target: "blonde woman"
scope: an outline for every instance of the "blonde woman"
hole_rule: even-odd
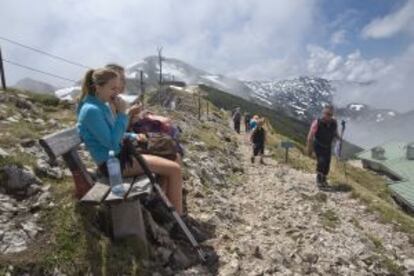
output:
[[[109,151],[113,150],[118,157],[121,151],[121,143],[124,138],[141,140],[143,138],[136,134],[126,132],[128,126],[127,105],[118,95],[122,80],[119,74],[113,69],[101,69],[89,70],[85,75],[82,87],[82,92],[78,108],[78,120],[77,125],[78,131],[93,159],[102,173],[107,174],[106,162],[109,157]],[[160,157],[149,155],[143,155],[151,170],[161,176],[164,188],[167,196],[176,209],[179,214],[183,214],[182,201],[182,175],[180,166],[175,162]],[[142,174],[143,172],[138,162],[134,158],[131,165],[120,159],[124,177],[128,177]],[[117,113],[113,114],[108,104],[112,105],[115,109]]]

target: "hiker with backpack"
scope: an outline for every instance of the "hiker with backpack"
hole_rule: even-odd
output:
[[[233,115],[232,120],[233,118],[234,129],[239,135],[240,133],[241,116],[240,107],[237,107]]]
[[[143,174],[143,169],[135,158],[130,158],[129,154],[122,145],[124,139],[138,143],[144,143],[145,139],[142,135],[138,135],[134,133],[127,132],[128,123],[127,106],[126,102],[118,96],[122,80],[119,74],[111,69],[103,68],[101,69],[89,69],[85,75],[82,86],[82,91],[79,102],[77,112],[77,127],[80,135],[98,168],[103,175],[108,176],[108,172],[106,164],[109,158],[109,152],[114,151],[116,157],[120,159],[122,174],[125,178]],[[159,175],[167,196],[179,214],[183,216],[182,195],[182,174],[180,165],[173,161],[157,156],[150,154],[143,154],[142,157],[148,163],[150,170]],[[110,106],[114,107],[117,113],[113,113]]]
[[[255,157],[259,155],[260,157],[260,162],[261,164],[265,164],[263,159],[265,143],[266,141],[266,132],[264,128],[264,119],[262,118],[257,121],[257,125],[253,132],[252,132],[250,140],[252,144],[252,152],[251,163],[253,164],[255,161]]]
[[[327,179],[330,169],[331,160],[332,152],[332,146],[335,139],[340,139],[338,131],[338,125],[336,120],[334,117],[334,108],[332,105],[328,105],[323,108],[322,117],[313,121],[311,125],[307,140],[307,150],[310,157],[314,151],[315,152],[317,164],[316,173],[317,173],[316,182],[318,186],[322,188],[328,185]]]
[[[254,130],[256,128],[258,120],[260,119],[259,115],[254,115],[251,119],[249,123],[250,130]]]

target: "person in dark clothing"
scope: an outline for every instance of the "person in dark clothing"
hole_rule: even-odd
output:
[[[247,133],[249,133],[251,129],[250,128],[250,121],[252,117],[251,116],[249,113],[245,113],[244,117],[245,131]]]
[[[307,141],[307,146],[308,154],[312,155],[313,150],[315,153],[317,162],[317,166],[316,170],[317,174],[317,178],[316,180],[318,186],[327,186],[327,177],[329,173],[332,153],[332,145],[335,139],[340,139],[338,132],[338,125],[336,120],[333,116],[334,110],[333,106],[329,105],[324,107],[322,117],[314,121],[313,122],[310,128]]]
[[[233,115],[232,120],[233,118],[234,127],[235,131],[239,134],[240,134],[240,129],[241,117],[240,108],[236,108],[236,109]]]
[[[266,132],[263,126],[264,124],[264,119],[260,119],[257,123],[257,126],[253,131],[251,135],[251,140],[253,147],[252,146],[253,152],[251,159],[251,162],[254,163],[255,161],[255,157],[260,154],[260,164],[264,164],[263,158],[264,152],[264,148],[266,140]]]

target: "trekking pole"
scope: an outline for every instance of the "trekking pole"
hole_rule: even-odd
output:
[[[342,158],[343,140],[344,141],[343,139],[346,127],[346,122],[347,121],[343,120],[341,122],[341,128],[342,126],[341,133],[341,139],[339,147],[339,158],[340,160],[344,158]],[[347,161],[343,160],[344,170],[346,185],[348,182],[348,178],[347,173],[346,162]]]
[[[208,259],[206,258],[208,257],[194,237],[180,216],[163,191],[159,184],[158,184],[154,175],[149,168],[148,165],[140,153],[138,153],[132,143],[127,138],[124,142],[128,149],[128,152],[132,153],[137,160],[146,175],[166,206],[171,213],[178,224],[193,247],[197,252],[200,258],[203,263],[207,263]]]

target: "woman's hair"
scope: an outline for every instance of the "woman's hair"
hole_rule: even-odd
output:
[[[95,95],[96,91],[96,87],[97,85],[101,86],[106,84],[110,80],[119,76],[117,72],[111,69],[101,68],[99,69],[91,69],[87,71],[85,75],[83,80],[82,87],[81,95],[78,101],[82,101],[88,94],[91,95]]]
[[[105,66],[106,69],[110,69],[115,71],[119,73],[123,73],[125,71],[124,67],[123,67],[120,65],[114,63],[110,63],[106,65]]]
[[[331,104],[327,104],[324,106],[324,110],[328,110],[333,112],[334,110],[334,106]]]

